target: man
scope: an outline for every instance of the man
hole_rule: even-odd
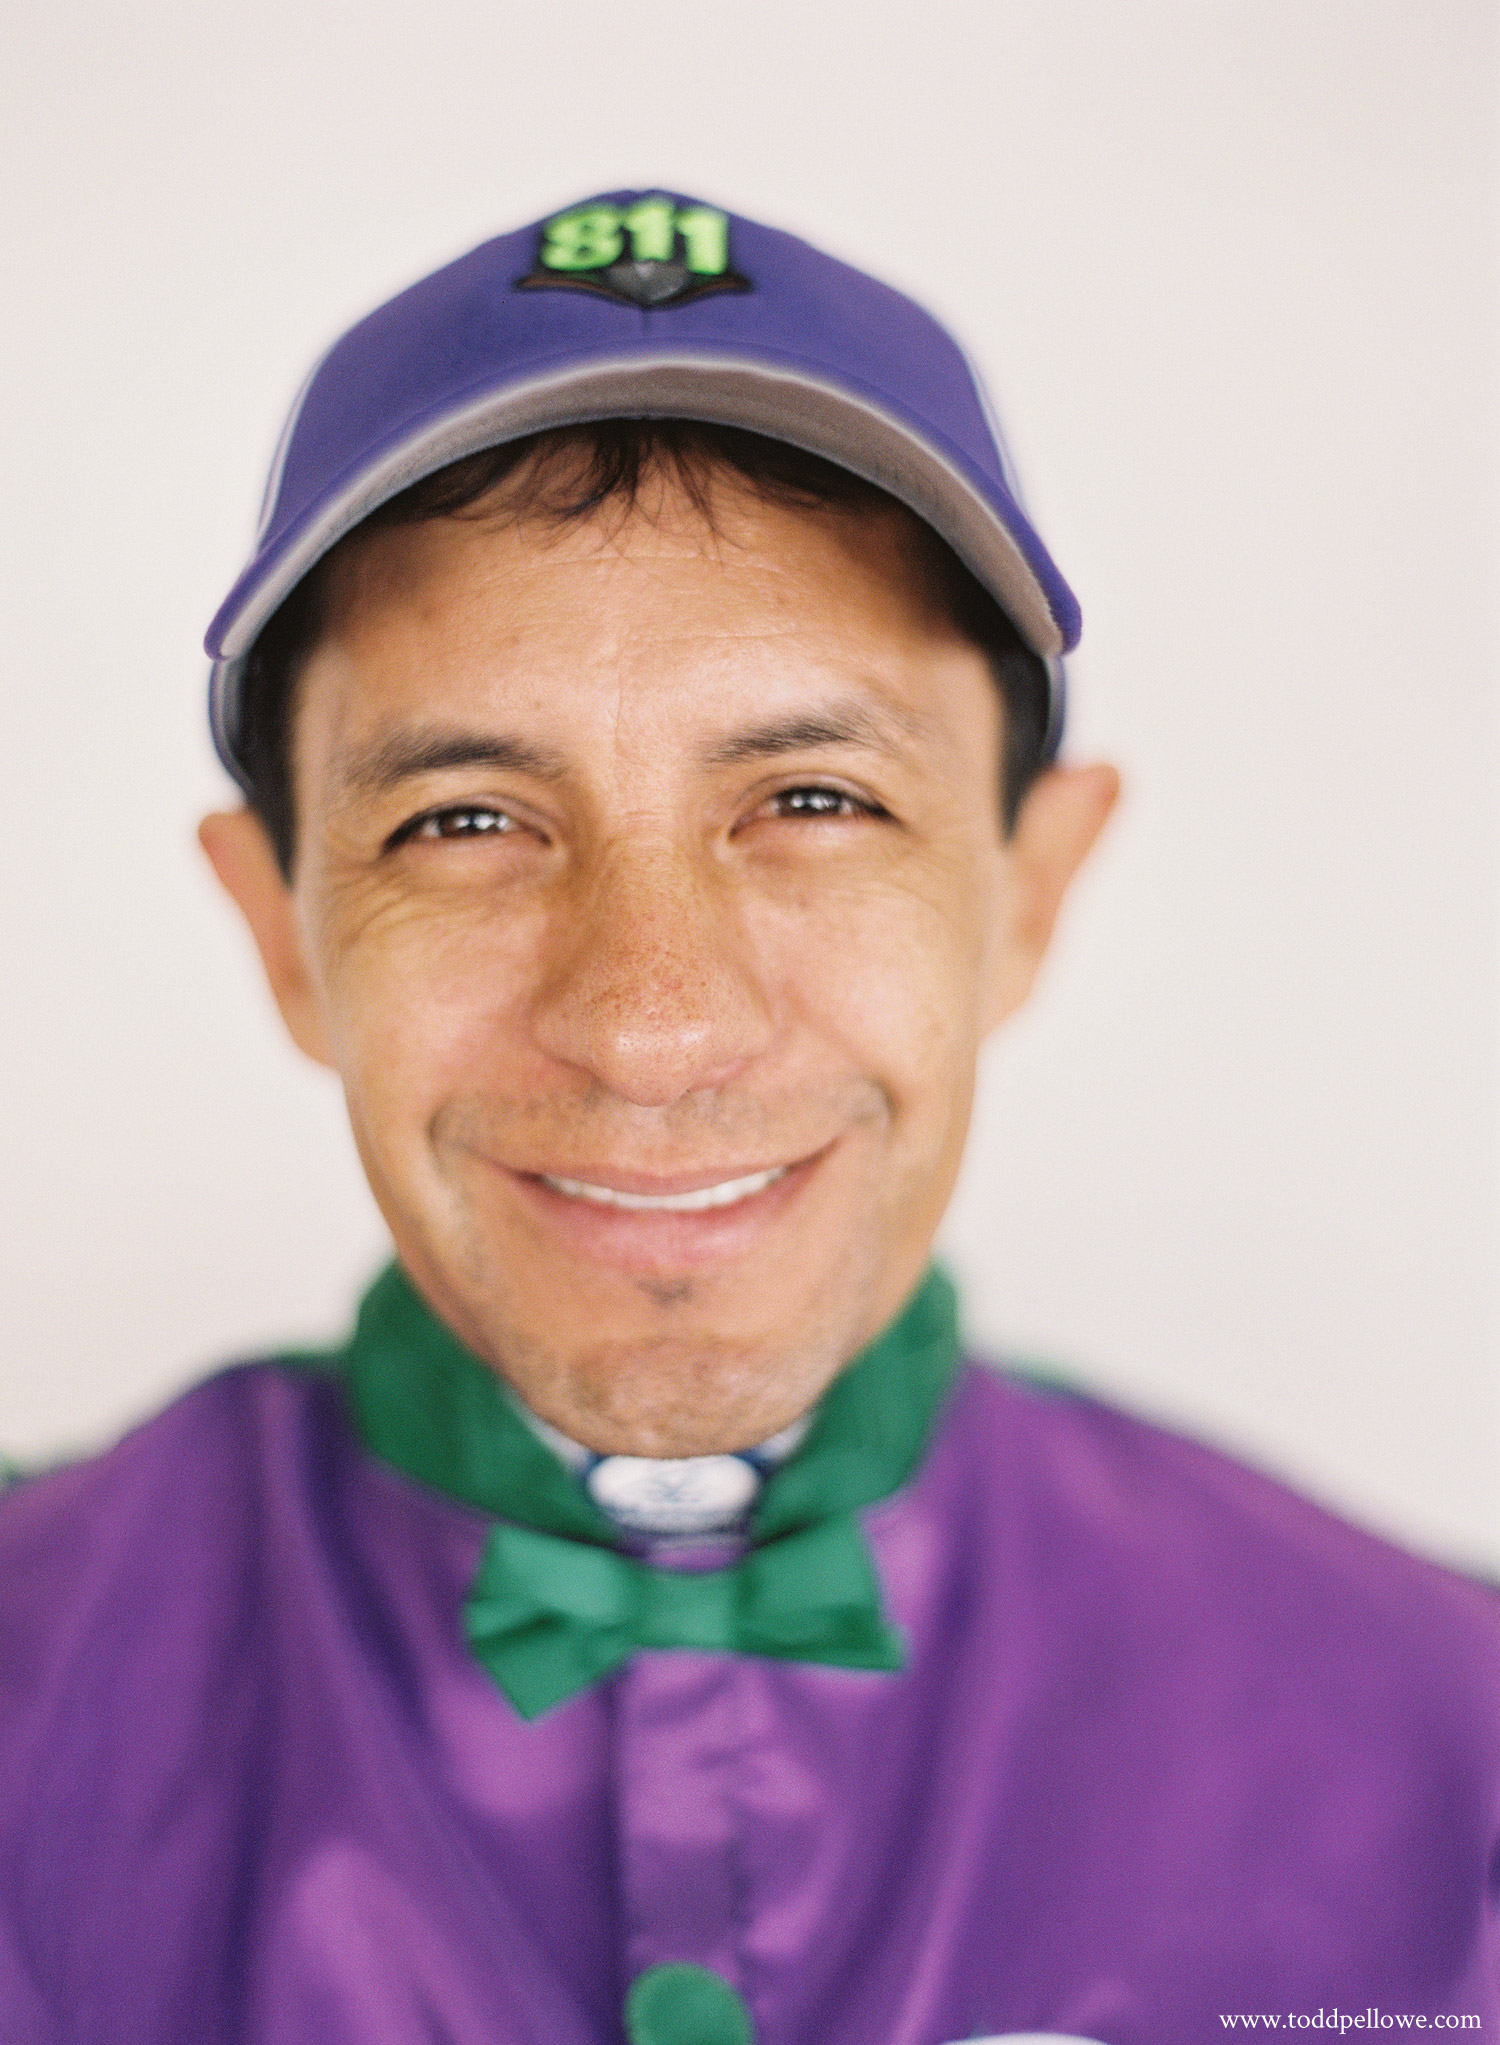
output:
[[[950,339],[910,303],[794,241],[691,200],[647,191],[592,200],[472,254],[374,313],[321,360],[282,439],[254,557],[211,628],[214,733],[249,805],[204,824],[204,847],[248,923],[295,1041],[341,1075],[361,1156],[396,1245],[344,1352],[250,1365],[208,1381],[97,1461],[20,1485],[0,1516],[5,1612],[0,2001],[13,2040],[507,2045],[931,2045],[983,2035],[1177,2045],[1261,2012],[1294,2029],[1499,2024],[1500,1620],[1489,1592],[1389,1548],[1218,1457],[1095,1404],[959,1364],[952,1293],[927,1258],[960,1161],[980,1042],[1025,1000],[1068,885],[1111,809],[1113,773],[1056,761],[1074,601],[1018,506],[974,381]]]

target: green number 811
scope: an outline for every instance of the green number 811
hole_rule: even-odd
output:
[[[606,267],[623,257],[628,236],[631,258],[637,262],[674,260],[679,236],[683,244],[686,269],[698,275],[720,276],[728,265],[728,220],[720,210],[701,206],[678,209],[665,199],[649,197],[624,210],[610,205],[591,205],[555,217],[545,226],[540,259],[543,266],[558,271],[584,271]]]

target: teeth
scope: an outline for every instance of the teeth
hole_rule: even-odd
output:
[[[660,1211],[693,1212],[728,1206],[758,1193],[785,1175],[789,1167],[777,1167],[686,1193],[660,1196],[630,1193],[547,1174],[539,1174],[546,1186],[567,1197],[635,1211]]]

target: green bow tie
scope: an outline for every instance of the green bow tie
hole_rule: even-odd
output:
[[[749,1551],[731,1567],[704,1572],[656,1567],[616,1552],[616,1528],[516,1411],[495,1375],[433,1316],[394,1264],[375,1282],[362,1305],[353,1339],[340,1357],[359,1430],[370,1449],[409,1474],[496,1516],[465,1611],[465,1631],[475,1653],[524,1716],[531,1718],[609,1672],[638,1647],[695,1647],[885,1671],[902,1666],[900,1639],[883,1617],[878,1580],[855,1513],[898,1488],[914,1469],[957,1361],[956,1300],[947,1278],[931,1270],[898,1319],[833,1382],[801,1449],[767,1480],[756,1505]]]
[[[476,1654],[528,1719],[607,1673],[638,1647],[694,1647],[884,1670],[902,1667],[901,1640],[881,1617],[879,1590],[862,1534],[852,1517],[843,1514],[751,1551],[734,1567],[700,1572],[656,1568],[611,1551],[505,1523],[492,1530],[465,1613],[466,1633]]]

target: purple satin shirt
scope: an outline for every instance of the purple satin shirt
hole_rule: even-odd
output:
[[[1343,2010],[1479,2016],[1484,2037],[1500,2031],[1495,1841],[1500,1830],[1500,1599],[1392,1548],[1213,1453],[1101,1406],[966,1369],[915,1481],[864,1515],[889,1608],[909,1639],[909,1666],[897,1675],[684,1650],[640,1651],[618,1674],[525,1724],[465,1647],[460,1614],[489,1522],[375,1460],[354,1437],[337,1382],[268,1364],[213,1378],[95,1461],[24,1483],[0,1502],[0,2040],[29,2045],[620,2045],[624,1990],[651,1963],[685,1960],[715,1968],[746,1998],[761,2045],[918,2045],[1037,2030],[1126,2045],[1199,2045],[1232,2013]]]

